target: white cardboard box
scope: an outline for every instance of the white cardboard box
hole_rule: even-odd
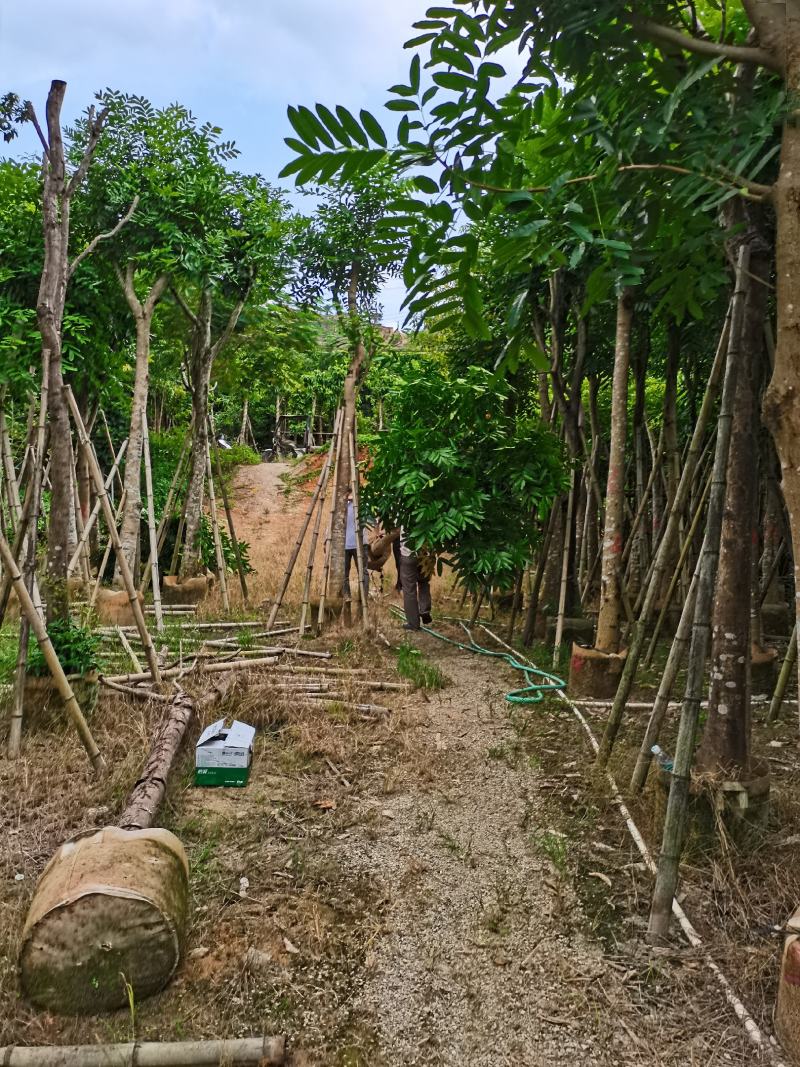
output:
[[[235,719],[228,728],[223,718],[207,726],[199,737],[196,747],[196,764],[195,783],[199,785],[217,785],[242,786],[247,783],[252,759],[255,728]]]

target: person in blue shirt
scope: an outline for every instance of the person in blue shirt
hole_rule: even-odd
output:
[[[354,506],[352,492],[348,492],[347,502],[345,544],[345,576],[343,590],[346,598],[350,596],[350,584],[349,579],[351,566],[355,565],[357,574],[358,569],[357,552],[357,538]],[[365,546],[363,552],[364,562],[363,585],[365,602],[369,592],[369,574],[366,564],[367,550]],[[361,528],[362,544],[366,546],[368,539],[366,528]]]

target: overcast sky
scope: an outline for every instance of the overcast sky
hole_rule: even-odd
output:
[[[189,107],[199,118],[222,126],[226,138],[233,138],[242,152],[236,166],[273,180],[291,156],[282,139],[292,132],[285,114],[288,105],[322,103],[379,111],[388,87],[407,75],[410,53],[402,49],[415,19],[420,18],[433,0],[70,0],[0,0],[0,92],[12,90],[34,102],[41,115],[50,81],[58,77],[68,83],[64,114],[67,122],[84,110],[98,90],[109,87],[145,96],[159,107],[177,101]],[[403,284],[392,281],[383,296],[385,322],[397,323]],[[36,148],[29,135],[14,144],[13,153]]]

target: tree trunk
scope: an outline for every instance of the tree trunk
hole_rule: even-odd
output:
[[[126,499],[120,531],[120,540],[129,568],[134,571],[139,541],[141,521],[141,479],[143,444],[143,420],[148,400],[149,374],[149,355],[153,314],[156,306],[166,289],[169,281],[168,275],[161,275],[152,286],[144,302],[140,302],[135,292],[133,263],[128,263],[124,273],[118,271],[118,278],[135,322],[136,334],[136,360],[128,446],[125,461],[124,487]],[[118,563],[115,567],[114,585],[122,588],[122,578]]]
[[[758,441],[756,421],[756,389],[763,349],[763,330],[767,304],[771,256],[768,244],[758,236],[750,242],[750,283],[747,288],[740,350],[741,359],[737,381],[728,464],[719,559],[712,620],[711,681],[707,722],[697,760],[698,769],[736,779],[747,776],[750,769],[751,714],[750,709],[751,618],[750,592],[753,586],[749,580],[753,566],[753,531],[757,521],[757,466],[753,461]]]
[[[606,495],[606,507],[601,578],[601,600],[595,645],[598,651],[609,653],[619,653],[620,641],[622,592],[619,572],[622,552],[624,507],[625,444],[627,424],[628,376],[634,301],[633,290],[627,286],[619,295],[617,306],[617,321],[612,399],[609,468]]]

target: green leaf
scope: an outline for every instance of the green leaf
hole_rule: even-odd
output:
[[[425,33],[404,43],[404,48],[408,49],[420,46],[429,42],[437,37],[436,32],[428,32],[430,33]]]
[[[424,175],[417,175],[413,180],[415,185],[421,192],[428,193],[435,196],[439,191],[439,187],[436,181],[431,177]]]
[[[382,128],[375,118],[363,108],[360,113],[361,122],[365,130],[371,139],[383,147],[387,148],[387,138]]]
[[[359,144],[365,148],[369,148],[369,143],[368,139],[355,118],[343,107],[340,104],[336,109],[337,116],[344,130]]]
[[[314,113],[308,108],[301,105],[298,109],[298,113],[305,128],[309,129],[317,140],[331,149],[335,149],[335,144],[328,132]]]
[[[477,84],[474,79],[466,75],[453,72],[446,72],[439,74],[434,74],[432,80],[438,85],[443,88],[453,90],[460,92],[465,90],[474,89]]]
[[[399,112],[414,112],[419,110],[419,105],[415,100],[403,99],[394,99],[386,102],[384,106],[387,110]]]
[[[338,142],[346,146],[350,146],[350,141],[342,126],[330,110],[325,105],[317,103],[316,107],[317,113],[320,119]]]
[[[420,83],[421,63],[419,55],[415,55],[412,59],[409,71],[409,82],[412,89],[415,93],[419,93]]]

